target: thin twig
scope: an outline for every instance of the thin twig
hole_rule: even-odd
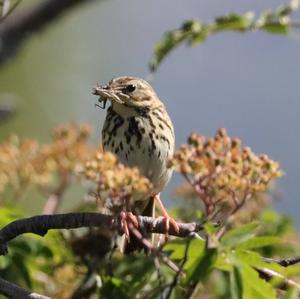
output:
[[[80,284],[75,290],[71,296],[70,299],[77,299],[86,298],[94,292],[97,286],[97,270],[93,266],[95,265],[90,265],[86,274]]]
[[[260,268],[255,268],[259,274],[260,277],[267,281],[269,281],[274,278],[279,280],[280,282],[277,287],[280,289],[285,290],[289,288],[290,287],[296,287],[299,291],[300,289],[300,285],[294,281],[285,277],[285,276],[271,269],[258,267]]]
[[[134,298],[137,299],[145,299],[152,298],[154,294],[156,294],[159,292],[157,291],[162,291],[166,289],[166,288],[170,286],[170,284],[163,284],[165,285],[155,287],[150,289],[146,291],[144,291],[144,293],[140,295],[138,295]]]
[[[172,293],[174,289],[177,285],[179,280],[179,278],[182,273],[183,269],[188,257],[188,252],[191,240],[189,239],[186,244],[183,260],[181,262],[179,267],[179,271],[174,275],[174,278],[172,282],[164,299],[168,299],[171,298]]]
[[[35,293],[32,292],[12,283],[0,278],[0,294],[2,294],[12,299],[51,299],[51,298],[46,296]]]
[[[149,250],[153,256],[157,257],[172,270],[173,270],[176,274],[179,270],[178,266],[159,250],[153,247],[153,246],[150,241],[143,237],[143,236],[139,230],[131,223],[128,224],[131,233],[133,233],[138,240],[145,246],[145,248]]]
[[[191,186],[200,199],[203,203],[205,208],[205,215],[208,216],[210,212],[211,203],[208,202],[205,196],[205,193],[201,190],[199,182],[196,183],[192,181],[190,177],[186,173],[182,172],[182,173],[183,176],[186,180]]]
[[[279,259],[267,258],[263,258],[263,261],[269,263],[276,263],[284,267],[287,267],[295,264],[300,263],[300,256],[296,256],[298,257],[294,257],[285,259]]]
[[[64,13],[81,4],[88,3],[92,3],[92,1],[80,0],[46,0],[42,1],[36,1],[37,3],[18,11],[9,18],[4,21],[0,22],[0,38],[1,42],[0,55],[0,63],[4,61],[15,54],[22,42],[32,33],[43,29],[54,20],[56,20]]]
[[[158,288],[159,287],[161,288],[164,284],[165,286],[165,278],[162,273],[161,268],[160,262],[158,257],[155,257],[154,259],[154,263],[157,275],[158,284]],[[164,299],[163,295],[163,291],[160,295],[160,298],[163,299]]]
[[[62,200],[64,194],[66,190],[69,185],[69,179],[70,181],[69,175],[68,173],[64,173],[62,174],[61,175],[61,179],[59,184],[55,191],[50,194],[47,201],[44,206],[43,210],[43,214],[50,215],[55,214],[57,211]]]

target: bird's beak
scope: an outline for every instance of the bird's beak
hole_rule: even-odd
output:
[[[99,102],[101,103],[103,102],[105,107],[105,105],[107,100],[115,101],[116,102],[122,104],[124,104],[124,102],[118,95],[118,91],[117,91],[113,89],[109,86],[105,85],[102,86],[96,86],[93,90],[93,94],[99,96]]]

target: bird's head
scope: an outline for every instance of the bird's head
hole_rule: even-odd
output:
[[[150,108],[157,106],[160,102],[155,92],[149,83],[142,79],[141,78],[124,76],[112,79],[107,85],[98,86],[93,89],[93,94],[100,96],[99,97],[99,102],[102,103],[104,108],[107,101],[110,100],[113,106],[117,106],[121,105],[125,106],[129,108],[137,108],[141,109],[146,108]]]

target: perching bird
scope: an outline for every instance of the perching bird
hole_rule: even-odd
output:
[[[170,217],[161,202],[159,195],[170,179],[172,173],[171,169],[167,168],[167,161],[173,155],[175,139],[174,130],[172,123],[164,105],[148,82],[142,79],[134,77],[125,76],[112,79],[107,85],[99,86],[94,89],[94,94],[99,95],[99,102],[104,102],[104,108],[108,99],[112,105],[108,108],[106,117],[102,132],[102,142],[104,150],[114,152],[123,164],[132,167],[138,167],[140,173],[148,178],[152,184],[153,188],[149,197],[139,202],[135,202],[130,211],[135,215],[154,216],[154,200],[158,203],[160,209],[166,222],[166,229],[171,225],[178,231],[178,226],[175,220]],[[130,235],[125,251],[127,253],[144,247],[140,241]]]

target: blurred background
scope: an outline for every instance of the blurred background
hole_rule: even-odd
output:
[[[279,161],[286,175],[277,182],[282,198],[276,204],[276,209],[293,216],[299,228],[300,191],[298,185],[300,174],[300,142],[299,138],[300,116],[299,90],[300,86],[300,30],[294,29],[288,36],[272,35],[263,32],[237,33],[225,33],[214,35],[198,47],[188,48],[182,45],[168,56],[153,76],[149,76],[148,64],[152,55],[154,46],[164,33],[181,25],[184,20],[193,18],[208,22],[217,16],[231,12],[244,13],[250,10],[258,13],[269,8],[274,8],[283,2],[272,0],[222,1],[212,0],[208,1],[154,0],[102,0],[86,2],[69,10],[39,32],[29,35],[19,48],[17,54],[0,65],[0,104],[16,107],[15,115],[0,125],[0,140],[13,133],[45,142],[50,139],[50,131],[55,125],[72,121],[89,123],[95,128],[92,140],[94,144],[99,143],[105,111],[93,107],[97,100],[90,92],[95,83],[104,83],[116,76],[132,75],[150,79],[160,98],[164,101],[173,120],[176,132],[177,146],[184,142],[191,130],[206,135],[213,135],[218,128],[225,127],[231,136],[237,136],[257,153],[265,153]],[[164,198],[170,198],[172,191],[178,180],[175,176],[165,193]],[[36,3],[41,1],[23,1],[16,11]]]

